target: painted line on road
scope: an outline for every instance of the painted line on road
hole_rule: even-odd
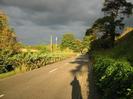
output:
[[[3,94],[1,94],[0,97],[1,98],[5,95]]]
[[[59,69],[57,68],[54,69],[48,72],[51,73],[55,71]]]
[[[67,65],[70,63],[65,63]]]
[[[71,62],[75,62],[77,60],[71,60]]]

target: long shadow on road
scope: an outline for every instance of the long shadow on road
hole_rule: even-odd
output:
[[[88,76],[86,80],[87,80],[87,82],[88,86],[86,86],[88,90],[87,94],[87,96],[88,94],[87,99],[100,99],[94,83],[94,81],[93,68],[90,60],[89,59],[88,55],[83,55],[78,58],[76,58],[76,60],[70,63],[77,64],[77,67],[70,72],[74,75],[74,76],[79,73],[80,73],[83,67],[87,65],[88,70],[87,73],[88,71],[87,75],[88,73],[87,77]],[[80,89],[79,81],[78,81],[76,77],[75,77],[73,81],[71,82],[76,82],[72,84],[73,88],[74,89],[74,86],[75,88],[75,89],[74,91],[73,89],[74,92],[72,92],[72,99],[83,99],[81,98],[74,98],[74,96],[73,96],[75,93],[75,90],[78,90],[81,91],[81,90],[78,89]],[[81,92],[80,93],[78,92],[76,93],[81,95]],[[78,87],[76,88],[75,85],[76,86]],[[78,83],[78,86],[77,85]]]
[[[77,64],[77,67],[74,69],[70,71],[74,77],[73,81],[71,82],[72,88],[72,99],[83,99],[81,92],[81,87],[79,81],[76,76],[78,75],[76,74],[80,74],[82,70],[83,67],[87,65],[84,64],[88,64],[88,59],[86,57],[88,56],[83,55],[77,58],[72,62],[70,63],[73,64]]]
[[[77,64],[77,67],[70,72],[74,75],[76,75],[78,73],[80,73],[83,66],[85,66],[85,64],[88,64],[88,60],[87,55],[81,55],[81,56],[75,59],[76,60],[70,63],[75,64]]]
[[[81,90],[81,88],[78,80],[77,79],[76,75],[71,83],[72,89],[72,99],[82,99]]]

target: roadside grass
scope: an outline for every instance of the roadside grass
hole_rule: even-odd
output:
[[[14,71],[9,72],[0,74],[0,79],[1,79],[15,75],[17,73]]]

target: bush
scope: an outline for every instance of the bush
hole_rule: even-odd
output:
[[[116,60],[108,57],[104,57],[100,56],[99,58],[98,55],[95,59],[94,68],[94,72],[96,77],[95,78],[95,82],[97,87],[100,91],[103,97],[101,98],[104,99],[133,99],[133,79],[132,81],[133,77],[133,67],[131,67],[131,66],[127,61],[123,60]]]
[[[13,65],[10,64],[9,57],[12,57],[14,53],[14,51],[12,50],[7,49],[5,50],[1,50],[0,53],[0,73],[4,73],[10,71],[14,69]]]
[[[94,40],[91,44],[91,49],[94,50],[104,49],[108,49],[112,47],[112,43],[110,39],[111,38],[108,38],[104,39],[98,39]]]
[[[0,60],[0,73],[3,73],[17,69],[18,70],[23,72],[23,70],[26,71],[32,70],[38,68],[39,68],[48,64],[50,64],[64,59],[70,56],[70,53],[61,52],[57,53],[50,53],[38,52],[34,53],[32,52],[18,53],[11,55],[12,54],[8,52],[7,54],[7,52],[5,53],[0,54],[1,55]]]

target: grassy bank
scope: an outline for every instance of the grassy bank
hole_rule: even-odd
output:
[[[133,48],[132,44],[133,40],[133,31],[132,31],[128,33],[127,34],[120,38],[116,41],[116,45],[114,48],[107,50],[103,50],[95,51],[93,54],[93,58],[94,58],[93,62],[94,66],[93,68],[95,75],[95,83],[100,93],[101,93],[102,99],[133,99]]]

